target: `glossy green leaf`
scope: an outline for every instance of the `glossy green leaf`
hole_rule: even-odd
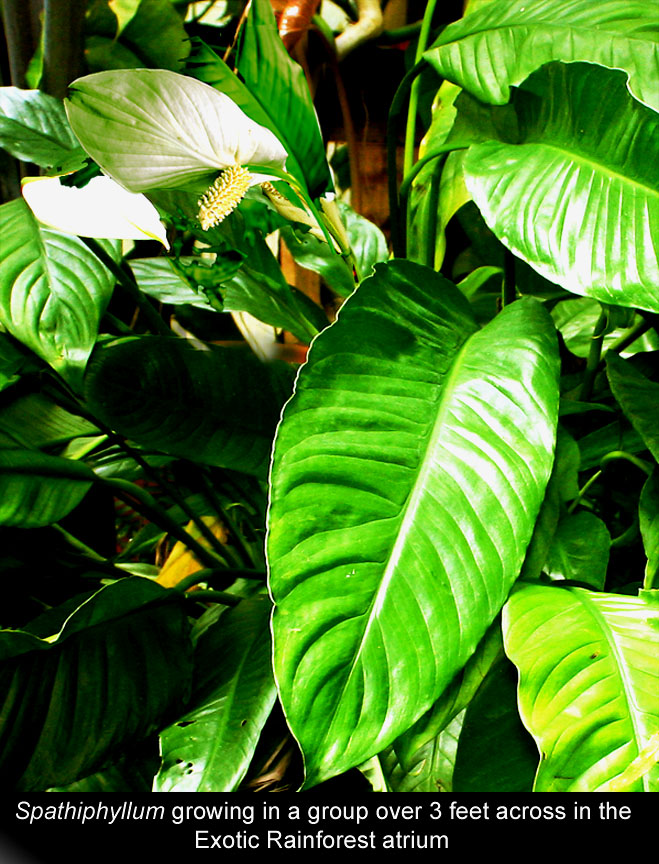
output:
[[[174,305],[187,304],[208,310],[211,305],[204,291],[204,281],[221,283],[229,280],[240,266],[239,260],[224,268],[220,260],[212,268],[204,264],[197,258],[182,258],[175,262],[168,258],[161,257],[149,259],[135,259],[128,262],[139,286],[142,291],[160,302]]]
[[[608,791],[610,783],[620,776],[659,730],[659,706],[656,698],[659,686],[659,604],[655,599],[591,592],[582,588],[520,584],[513,592],[504,609],[503,619],[505,651],[518,668],[520,677],[518,698],[521,718],[535,739],[542,756],[533,788],[537,791]],[[655,766],[642,778],[630,784],[627,792],[659,789],[659,766]]]
[[[343,202],[338,202],[339,211],[343,220],[350,245],[361,279],[371,274],[372,270],[376,264],[388,260],[389,252],[386,239],[379,227]],[[350,293],[354,287],[354,281],[352,287]]]
[[[639,502],[639,515],[640,529],[647,559],[646,570],[646,587],[659,584],[659,527],[659,468],[655,467],[653,472],[644,485]]]
[[[271,643],[269,631],[270,602],[265,596],[244,600],[236,607],[222,614],[218,621],[206,631],[197,644],[195,656],[195,687],[189,712],[160,733],[162,764],[154,783],[154,792],[234,792],[246,773],[264,724],[275,702],[276,690],[271,668]]]
[[[468,659],[501,606],[521,565],[551,468],[558,403],[556,337],[546,312],[534,299],[514,302],[483,330],[478,332],[463,295],[442,277],[419,265],[396,260],[379,266],[342,307],[337,321],[315,340],[277,434],[273,464],[268,539],[271,590],[274,601],[275,670],[281,699],[289,724],[305,755],[308,786],[379,753],[426,711]]]
[[[424,714],[406,731],[394,741],[393,746],[402,769],[408,769],[419,760],[419,755],[469,704],[491,668],[503,655],[503,647],[500,624],[497,619],[491,626],[462,670],[452,681],[432,707]]]
[[[64,517],[80,503],[94,482],[94,473],[83,463],[44,454],[39,451],[16,448],[0,449],[0,525],[27,528],[39,527],[57,522]]]
[[[657,44],[659,40],[659,16],[656,9],[639,0],[542,0],[500,0],[488,4],[445,28],[424,56],[442,76],[460,85],[484,102],[503,104],[509,100],[511,86],[518,85],[535,70],[551,61],[575,62],[584,61],[624,70],[629,74],[631,91],[637,99],[659,111],[659,100],[656,86],[657,70]]]
[[[106,269],[79,238],[41,227],[22,198],[0,206],[0,320],[10,333],[74,384],[78,384],[96,339],[99,322],[112,294],[114,280]]]
[[[86,156],[70,127],[61,101],[38,90],[24,90],[14,87],[1,87],[0,92],[0,146],[16,157],[26,162],[30,162],[55,173],[75,170],[85,163]]]
[[[352,273],[344,259],[334,253],[327,243],[309,232],[303,233],[294,230],[289,224],[280,229],[282,237],[295,261],[302,267],[317,273],[321,276],[330,289],[340,296],[347,297],[354,290],[355,284]]]
[[[307,82],[301,66],[291,59],[279,35],[269,0],[253,0],[242,31],[238,62],[238,70],[246,85],[269,117],[288,153],[294,154],[300,166],[312,197],[316,197],[333,188],[325,153],[325,148]]]
[[[554,579],[566,579],[583,583],[601,591],[604,587],[608,564],[611,539],[609,532],[604,522],[592,513],[584,511],[575,514],[565,515],[559,522],[550,547],[544,571]]]
[[[623,411],[641,437],[655,459],[659,462],[659,384],[649,380],[629,362],[621,359],[616,355],[611,355],[607,360],[607,373],[612,392]]]
[[[395,758],[388,757],[385,764],[389,785],[393,791],[452,791],[453,773],[458,739],[462,726],[465,709],[474,697],[490,670],[504,655],[499,621],[497,620],[490,628],[476,650],[463,669],[453,680],[434,705],[407,730],[393,742],[392,748]]]
[[[179,597],[148,580],[130,577],[105,587],[88,598],[79,599],[38,619],[28,628],[16,631],[0,631],[0,746],[4,782],[25,791],[66,785],[95,771],[118,750],[136,742],[160,726],[187,699],[191,669],[191,647],[188,622]]]
[[[552,64],[536,73],[512,96],[520,124],[519,142],[492,141],[471,146],[464,159],[465,182],[485,221],[502,243],[546,278],[572,292],[613,304],[659,311],[659,267],[657,242],[653,239],[659,225],[659,115],[631,98],[625,86],[625,73],[588,64],[573,63],[568,65]]]
[[[522,793],[531,791],[538,762],[538,754],[533,740],[522,724],[517,708],[516,691],[517,680],[514,666],[503,656],[489,671],[474,697],[465,710],[459,738],[457,744],[451,790],[455,793]]]
[[[327,326],[327,318],[322,309],[301,292],[287,284],[277,261],[259,233],[246,240],[243,249],[247,259],[241,268],[223,287],[221,293],[224,310],[230,312],[245,311],[264,323],[292,332],[302,343],[309,343],[316,334]]]
[[[198,350],[186,340],[176,340],[165,337],[142,337],[99,348],[93,357],[86,380],[86,395],[91,411],[108,426],[145,447],[206,464],[232,468],[254,474],[264,474],[267,469],[273,436],[283,403],[290,393],[293,371],[282,364],[265,365],[247,350],[226,348]]]

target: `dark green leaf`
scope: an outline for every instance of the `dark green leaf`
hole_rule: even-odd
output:
[[[466,709],[457,745],[452,789],[453,793],[498,793],[507,792],[522,793],[531,791],[538,762],[538,753],[533,740],[520,721],[517,708],[516,691],[517,680],[514,666],[503,657],[489,672],[474,698]]]
[[[253,0],[242,31],[238,62],[238,71],[253,95],[271,119],[272,127],[289,153],[294,154],[300,166],[312,197],[316,197],[333,188],[325,154],[325,149],[309,89],[302,68],[290,58],[279,35],[269,0]]]
[[[612,355],[607,358],[607,373],[612,391],[617,401],[655,459],[659,462],[659,384],[650,381],[628,362],[621,359],[616,355]]]
[[[41,527],[57,522],[63,518],[81,502],[94,480],[94,473],[83,463],[44,454],[37,451],[14,448],[0,450],[0,524],[25,528]]]
[[[173,710],[180,709],[188,693],[191,668],[191,652],[186,615],[172,593],[145,579],[129,578],[102,588],[63,620],[59,629],[44,639],[25,631],[0,631],[0,748],[4,783],[22,790],[38,790],[54,786],[64,786],[99,769],[103,763],[159,727]]]
[[[575,514],[565,515],[559,522],[549,550],[547,561],[544,569],[551,578],[564,579],[581,582],[597,590],[603,590],[607,571],[611,538],[605,523],[592,513],[583,511]]]
[[[653,473],[644,485],[639,502],[639,515],[640,527],[647,559],[646,572],[646,585],[656,585],[659,571],[659,468],[655,468]]]
[[[61,101],[38,90],[24,90],[14,87],[1,87],[0,92],[0,146],[16,157],[26,162],[31,162],[55,173],[75,170],[84,164],[86,156],[70,127]]]
[[[155,336],[121,342],[100,348],[95,352],[86,381],[86,394],[92,412],[111,428],[145,447],[199,462],[262,475],[266,473],[274,433],[282,405],[290,392],[293,370],[281,364],[265,365],[247,350],[227,348],[197,350],[187,341]]]

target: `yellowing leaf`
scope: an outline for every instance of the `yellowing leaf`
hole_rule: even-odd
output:
[[[175,586],[185,578],[204,567],[182,542],[178,540],[165,562],[156,581],[164,587],[171,588]],[[227,542],[228,536],[227,531],[222,522],[214,516],[201,517],[216,538],[223,544]],[[201,534],[201,530],[191,521],[186,527],[186,532],[191,536],[196,539],[204,546],[209,547],[209,542]]]

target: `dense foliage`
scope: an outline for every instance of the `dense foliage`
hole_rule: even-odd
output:
[[[22,195],[0,205],[0,559],[4,589],[0,641],[0,758],[5,786],[22,790],[219,791],[309,788],[330,780],[382,791],[656,791],[659,787],[659,49],[659,17],[651,4],[618,0],[470,0],[462,19],[443,23],[429,0],[388,115],[389,221],[386,233],[350,206],[349,183],[332,172],[305,73],[284,47],[268,0],[225,4],[204,31],[198,26],[208,4],[92,0],[83,25],[86,72],[69,84],[65,100],[47,91],[48,46],[37,51],[29,70],[30,87],[0,87],[0,147],[24,164]],[[323,279],[316,299],[289,284],[281,252]],[[333,39],[328,22],[315,17],[327,47]]]

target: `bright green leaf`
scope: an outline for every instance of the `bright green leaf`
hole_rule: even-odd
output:
[[[77,384],[96,339],[98,324],[112,293],[115,280],[79,238],[41,227],[24,201],[19,199],[0,206],[0,234],[3,238],[0,247],[0,320],[11,334],[72,382]]]
[[[242,31],[237,69],[247,86],[269,116],[288,152],[293,153],[301,167],[313,198],[333,188],[325,153],[325,148],[307,82],[301,66],[291,59],[279,35],[269,0],[253,0]]]
[[[485,221],[502,243],[544,277],[570,291],[612,304],[659,311],[659,271],[657,233],[659,222],[659,114],[635,101],[626,90],[624,73],[588,64],[552,65],[535,74],[513,97],[520,123],[520,140],[516,144],[497,141],[476,144],[468,150],[464,163],[466,184]]]
[[[659,705],[656,698],[659,686],[659,603],[650,599],[592,592],[580,588],[521,584],[513,592],[503,612],[505,650],[520,672],[518,699],[522,720],[535,739],[542,756],[535,781],[535,791],[575,792],[606,791],[610,782],[621,775],[659,730]],[[629,791],[659,790],[659,765],[629,787]]]
[[[160,733],[163,764],[154,782],[154,791],[183,792],[234,792],[247,771],[263,726],[275,702],[276,692],[271,665],[271,643],[269,629],[270,604],[268,598],[262,596],[244,600],[235,608],[223,613],[218,622],[207,630],[196,646],[195,663],[195,687],[189,712]]]
[[[274,599],[275,670],[284,710],[305,755],[308,786],[366,760],[412,725],[464,665],[499,610],[521,566],[551,469],[558,402],[556,337],[548,315],[534,299],[514,302],[483,330],[478,332],[465,299],[449,282],[425,267],[397,260],[379,266],[342,307],[337,321],[315,340],[277,434],[273,465],[268,544],[272,595]]]
[[[0,146],[16,157],[26,162],[30,162],[55,173],[75,170],[85,163],[86,156],[70,127],[61,101],[38,90],[24,90],[14,87],[1,87],[0,92]]]
[[[657,44],[659,40],[659,18],[655,8],[640,0],[605,0],[595,3],[591,0],[497,0],[445,28],[424,56],[442,76],[460,85],[484,102],[503,104],[509,100],[511,86],[518,85],[535,70],[551,61],[584,61],[624,70],[629,74],[631,91],[637,99],[658,110],[657,77]]]

